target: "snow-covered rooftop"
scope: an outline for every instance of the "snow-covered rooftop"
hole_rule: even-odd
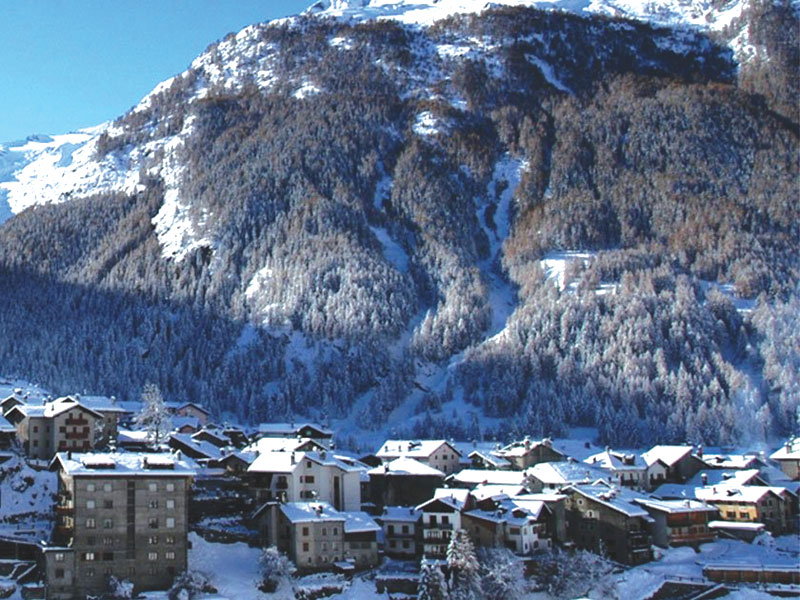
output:
[[[451,476],[452,481],[465,485],[476,486],[482,484],[487,484],[517,486],[523,485],[525,478],[525,473],[521,471],[501,471],[491,470],[465,469]]]
[[[602,452],[586,458],[583,462],[606,470],[615,471],[627,471],[625,470],[637,471],[646,470],[647,464],[642,457],[635,453],[627,453],[610,450],[606,450]]]
[[[787,493],[786,489],[781,487],[757,486],[718,485],[714,486],[698,488],[695,489],[695,498],[710,502],[731,502],[729,501],[752,503],[758,502],[766,495],[770,493],[780,496],[785,496]]]
[[[247,447],[247,450],[259,453],[274,452],[288,452],[297,451],[301,449],[312,450],[325,450],[322,445],[310,438],[284,437],[263,437]]]
[[[71,476],[168,476],[173,477],[178,476],[191,477],[196,474],[187,461],[170,454],[121,452],[115,453],[79,453],[59,452],[53,460],[53,464],[58,466]]]
[[[789,439],[783,446],[770,455],[770,458],[777,460],[800,460],[800,437]]]
[[[376,518],[387,521],[417,522],[421,517],[422,512],[413,507],[385,506],[382,513]]]
[[[643,453],[642,457],[649,466],[660,460],[669,467],[673,466],[688,455],[694,451],[693,446],[683,445],[658,445]]]
[[[673,514],[699,512],[710,512],[717,513],[718,509],[703,502],[695,500],[660,500],[650,498],[646,499],[635,499],[634,502],[646,508],[650,508],[654,510]]]
[[[369,476],[390,474],[394,475],[423,476],[432,476],[444,478],[445,474],[439,470],[422,463],[414,458],[406,457],[402,457],[391,461],[383,465],[368,470]]]
[[[345,518],[344,533],[369,532],[376,532],[381,530],[381,528],[375,521],[375,520],[366,513],[361,511],[349,511],[340,513]]]
[[[564,485],[569,483],[588,482],[604,477],[605,473],[601,470],[585,463],[581,463],[572,461],[560,461],[562,462],[544,463],[540,463],[532,466],[525,472],[528,476],[532,477],[546,485]]]
[[[597,483],[590,485],[573,485],[568,488],[568,491],[573,491],[586,497],[592,499],[629,517],[644,517],[649,518],[649,514],[637,502],[644,500],[650,500],[648,496],[628,489],[614,486],[610,486],[603,483]]]
[[[324,502],[291,502],[280,505],[280,509],[284,515],[291,523],[314,522],[341,522],[345,520],[344,514],[337,511],[328,503]]]
[[[444,444],[451,445],[445,440],[387,440],[376,454],[379,458],[394,458],[402,456],[427,459]],[[455,452],[458,452],[455,448],[451,446]]]

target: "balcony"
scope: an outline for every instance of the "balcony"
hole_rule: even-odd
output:
[[[88,439],[90,433],[86,432],[66,432],[65,436],[67,440],[75,440],[73,439],[83,440]]]
[[[61,504],[57,504],[54,509],[57,515],[66,515],[71,514],[74,510],[74,505],[71,503],[63,503]]]
[[[68,418],[65,422],[66,425],[83,426],[88,426],[89,422],[85,419],[81,418]]]
[[[453,529],[453,525],[450,523],[424,523],[423,528],[427,530],[439,530],[444,531]]]
[[[448,542],[452,536],[452,531],[444,531],[429,529],[424,532],[424,536],[423,536],[426,541],[430,540],[439,541],[443,541]]]

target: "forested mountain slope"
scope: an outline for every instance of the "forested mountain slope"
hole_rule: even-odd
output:
[[[346,421],[351,429],[395,428],[398,434],[479,436],[560,433],[566,425],[597,425],[605,441],[630,445],[645,440],[723,442],[785,433],[796,426],[800,384],[798,348],[798,121],[791,98],[798,84],[791,35],[774,20],[798,19],[795,6],[750,4],[748,21],[725,33],[663,28],[631,20],[506,7],[451,17],[423,27],[391,22],[306,17],[248,28],[210,47],[187,72],[168,82],[64,160],[78,184],[36,188],[56,195],[21,212],[0,226],[0,363],[4,372],[40,380],[53,388],[135,396],[147,380],[157,382],[167,396],[190,399],[250,421],[301,416]],[[739,64],[728,42],[746,29],[774,53]],[[27,206],[24,184],[6,187],[9,198]],[[546,267],[560,256],[567,270],[555,279]]]

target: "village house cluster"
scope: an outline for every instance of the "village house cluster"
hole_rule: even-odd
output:
[[[58,492],[53,501],[54,525],[51,538],[36,545],[37,568],[47,598],[62,599],[103,593],[111,577],[132,582],[137,590],[167,589],[177,575],[189,569],[188,536],[195,513],[236,515],[257,543],[282,550],[301,573],[322,570],[349,572],[377,567],[383,556],[404,560],[443,561],[455,531],[466,530],[475,545],[506,548],[528,564],[553,548],[590,550],[626,566],[652,561],[654,548],[705,543],[722,536],[751,541],[766,530],[777,536],[797,531],[800,478],[800,439],[791,439],[770,455],[713,453],[692,445],[657,445],[642,453],[597,448],[586,442],[527,438],[507,444],[442,440],[386,440],[374,454],[357,454],[335,448],[332,430],[315,423],[269,423],[250,431],[214,424],[205,408],[192,403],[168,405],[174,429],[158,447],[131,423],[138,407],[109,398],[70,396],[33,405],[18,393],[1,400],[0,441],[25,453],[31,464],[58,474]],[[707,577],[730,581],[752,577],[782,583],[800,583],[796,569],[755,563],[748,572],[725,570],[725,565],[709,565]]]

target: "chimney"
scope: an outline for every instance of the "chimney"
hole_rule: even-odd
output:
[[[72,458],[72,451],[70,450],[68,450],[67,455],[68,460],[71,460]]]
[[[291,463],[292,465],[296,464],[296,456],[294,451],[292,451],[291,454]]]
[[[704,452],[702,444],[700,444],[699,446],[698,444],[697,456],[702,459],[703,458],[703,454]]]
[[[702,474],[701,472],[701,481],[703,486],[706,486],[708,483],[708,477],[707,473],[703,472]]]

